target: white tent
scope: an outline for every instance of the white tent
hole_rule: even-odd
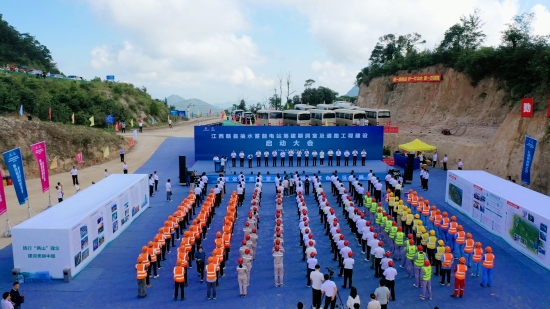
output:
[[[543,266],[550,269],[550,260],[546,258],[546,247],[548,228],[550,221],[550,197],[524,187],[483,171],[454,171],[448,171],[445,200],[447,203],[463,213],[490,232],[501,237],[513,247]]]
[[[43,212],[19,224],[12,229],[14,267],[19,268],[22,273],[33,273],[41,271],[48,271],[53,278],[63,278],[63,269],[70,269],[73,277],[87,265],[111,241],[117,237],[149,206],[147,174],[113,174],[97,183]]]

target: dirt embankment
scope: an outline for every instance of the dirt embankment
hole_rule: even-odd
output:
[[[427,68],[411,74],[422,73],[441,73],[444,79],[439,83],[392,84],[389,76],[372,80],[369,86],[361,85],[358,100],[358,106],[390,109],[392,116],[392,123],[400,127],[400,134],[385,134],[385,144],[395,150],[399,144],[418,138],[426,142],[437,146],[440,157],[444,154],[449,155],[450,167],[455,168],[459,158],[463,160],[465,169],[485,170],[498,176],[505,177],[509,175],[519,183],[521,176],[525,135],[531,136],[539,141],[533,162],[532,171],[531,188],[545,194],[550,194],[550,182],[546,175],[550,165],[549,121],[545,111],[536,111],[534,117],[530,119],[520,117],[519,105],[504,101],[506,94],[499,86],[499,82],[493,78],[483,80],[473,87],[468,77],[451,69],[437,66]],[[449,129],[456,135],[446,136],[441,134],[441,129]],[[402,72],[403,76],[412,73]]]

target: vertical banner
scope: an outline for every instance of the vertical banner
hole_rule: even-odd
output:
[[[3,153],[5,163],[12,179],[14,188],[20,205],[24,205],[28,198],[28,194],[27,190],[25,177],[24,173],[22,157],[20,148],[16,148],[9,151]]]
[[[46,146],[44,141],[31,145],[30,147],[34,155],[37,162],[39,171],[42,188],[43,193],[49,190],[49,177],[47,161],[47,157]]]
[[[129,147],[130,147],[134,146],[134,138],[130,138],[128,145],[129,143]]]
[[[536,150],[537,140],[532,138],[528,136],[526,136],[525,141],[524,152],[523,165],[522,169],[521,178],[522,183],[527,184],[525,185],[530,185],[530,178],[531,167],[534,156],[535,150]]]
[[[550,117],[550,98],[548,101],[548,112],[547,116]]]
[[[0,187],[0,216],[7,212],[7,205],[5,197],[4,187],[2,184]],[[0,179],[2,179],[2,174],[0,169]]]
[[[78,164],[82,164],[83,162],[83,157],[82,152],[80,152],[76,154],[76,159]]]
[[[534,99],[532,98],[523,98],[521,102],[521,117],[528,118],[529,118],[533,117],[534,111]]]

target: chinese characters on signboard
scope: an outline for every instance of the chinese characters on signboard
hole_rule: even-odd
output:
[[[408,83],[427,82],[441,82],[442,78],[442,74],[418,74],[416,75],[394,76],[392,78],[392,83]]]

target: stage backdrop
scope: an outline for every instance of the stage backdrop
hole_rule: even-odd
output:
[[[550,223],[550,209],[546,206],[550,205],[550,197],[539,193],[483,171],[449,171],[447,175],[447,181],[445,201],[456,209],[468,216],[491,233],[501,237],[512,246],[530,258],[550,270],[550,259],[546,257],[547,230]]]
[[[381,160],[383,153],[383,126],[342,126],[328,127],[310,126],[306,127],[292,126],[273,127],[267,126],[236,126],[232,127],[218,126],[195,126],[195,160],[212,160],[215,155],[229,157],[233,149],[238,155],[241,150],[245,152],[245,158],[250,154],[254,155],[258,149],[263,153],[266,149],[271,153],[275,149],[279,152],[283,150],[287,151],[291,148],[295,151],[308,149],[311,153],[314,149],[318,152],[324,150],[326,159],[328,149],[332,148],[335,153],[338,148],[343,152],[348,149],[351,153],[355,147],[359,153],[364,148],[367,153],[367,160]]]

